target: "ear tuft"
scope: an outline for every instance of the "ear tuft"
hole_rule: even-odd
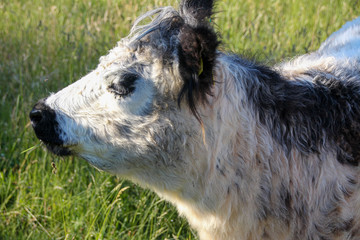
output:
[[[197,26],[205,21],[212,16],[213,12],[214,2],[214,0],[183,0],[180,4],[180,13],[183,18],[184,18],[186,23],[192,26]]]

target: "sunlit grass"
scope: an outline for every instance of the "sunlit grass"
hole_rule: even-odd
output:
[[[150,192],[121,179],[98,171],[82,160],[75,158],[60,159],[47,153],[36,139],[29,124],[28,113],[36,101],[78,79],[98,64],[98,58],[112,48],[120,38],[126,36],[134,19],[140,14],[157,6],[177,5],[177,1],[155,0],[150,1],[128,0],[115,1],[105,0],[94,1],[76,0],[2,0],[0,4],[0,184],[0,239],[195,239],[194,235],[184,219],[178,217],[176,210]],[[273,0],[269,1],[251,0],[225,0],[217,2],[218,13],[214,19],[216,29],[223,35],[222,49],[239,53],[250,52],[267,62],[274,62],[316,49],[325,38],[347,21],[353,19],[360,10],[358,1],[326,0],[313,1],[305,0]]]

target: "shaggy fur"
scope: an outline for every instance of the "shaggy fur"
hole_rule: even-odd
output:
[[[360,239],[360,193],[359,189],[360,129],[360,19],[353,20],[328,38],[319,50],[273,67],[263,66],[239,56],[218,51],[219,39],[209,20],[213,12],[214,1],[183,0],[179,12],[169,7],[154,10],[140,17],[135,23],[129,36],[121,40],[117,46],[101,59],[98,67],[86,76],[60,91],[38,102],[29,115],[36,134],[53,153],[60,155],[75,155],[83,158],[99,169],[124,177],[151,189],[175,205],[197,231],[201,239],[309,239]],[[139,23],[151,16],[153,21],[143,26]]]

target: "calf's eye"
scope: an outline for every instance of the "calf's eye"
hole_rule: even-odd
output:
[[[138,78],[139,77],[135,74],[131,73],[126,73],[128,74],[124,74],[118,82],[115,82],[113,83],[108,87],[109,91],[117,96],[121,97],[125,97],[131,94],[135,89],[135,82]]]

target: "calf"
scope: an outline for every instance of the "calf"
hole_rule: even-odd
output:
[[[273,67],[267,67],[233,54],[218,51],[219,40],[210,20],[213,13],[214,2],[210,0],[182,0],[179,12],[171,7],[160,8],[145,14],[136,21],[129,36],[123,39],[107,55],[102,57],[97,68],[73,84],[37,103],[30,114],[31,122],[37,136],[49,150],[60,156],[73,155],[81,157],[97,168],[131,180],[154,191],[163,198],[173,203],[197,231],[201,239],[312,239],[360,239],[360,193],[359,188],[360,134],[360,18],[348,23],[322,44],[319,50]],[[152,21],[144,26],[140,24],[150,16]]]

